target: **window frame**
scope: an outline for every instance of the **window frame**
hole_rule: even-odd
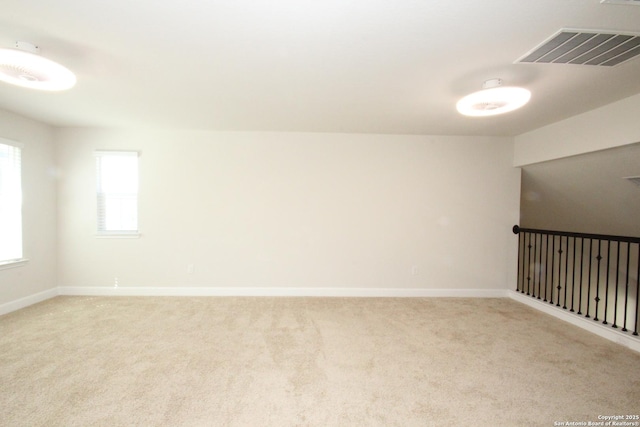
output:
[[[0,260],[0,270],[24,265],[29,260],[25,258],[24,235],[24,208],[23,185],[23,160],[24,144],[14,140],[0,137],[0,144],[11,147],[19,150],[18,155],[19,160],[18,165],[19,172],[18,175],[19,207],[18,224],[13,225],[20,229],[19,236],[19,252],[19,256]]]
[[[140,237],[139,214],[139,164],[140,152],[133,150],[97,150],[94,152],[95,164],[95,171],[96,183],[95,187],[96,203],[96,232],[95,237],[100,238],[136,238]],[[118,157],[136,157],[136,176],[135,191],[129,194],[134,196],[135,204],[135,230],[111,230],[105,229],[106,213],[106,207],[104,204],[106,192],[102,192],[101,165],[102,159],[107,156]]]

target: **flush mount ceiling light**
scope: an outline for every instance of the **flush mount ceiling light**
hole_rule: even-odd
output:
[[[51,60],[45,58],[39,55],[39,48],[32,44],[24,42],[16,42],[14,49],[0,49],[0,81],[27,88],[49,91],[59,91],[68,89],[74,86],[76,82],[76,78],[74,74],[65,67]]]
[[[523,106],[529,101],[531,94],[529,90],[517,87],[502,87],[502,79],[495,78],[486,81],[483,85],[483,90],[470,94],[459,100],[456,106],[459,113],[469,116],[491,116],[506,113],[517,109]]]

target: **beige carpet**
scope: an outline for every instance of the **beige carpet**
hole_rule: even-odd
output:
[[[61,297],[0,317],[0,426],[462,426],[554,426],[554,422],[597,421],[599,415],[640,414],[640,355],[508,299],[271,298],[103,297]]]

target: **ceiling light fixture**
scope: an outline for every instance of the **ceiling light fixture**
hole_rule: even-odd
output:
[[[506,113],[517,109],[525,105],[529,100],[531,96],[531,92],[526,89],[518,87],[502,87],[502,79],[496,78],[485,81],[483,85],[483,90],[470,94],[459,100],[456,106],[459,113],[469,116],[491,116]]]
[[[76,78],[74,74],[65,67],[51,60],[45,58],[39,55],[39,48],[32,44],[25,42],[16,42],[14,49],[0,49],[0,81],[27,88],[49,91],[59,91],[68,89],[74,86],[76,82]]]

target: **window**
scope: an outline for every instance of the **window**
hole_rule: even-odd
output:
[[[21,260],[23,256],[22,237],[22,198],[21,175],[21,149],[17,144],[0,138],[0,264],[6,264]]]
[[[96,155],[97,177],[97,230],[99,235],[138,235],[138,152],[122,152],[98,151]]]

